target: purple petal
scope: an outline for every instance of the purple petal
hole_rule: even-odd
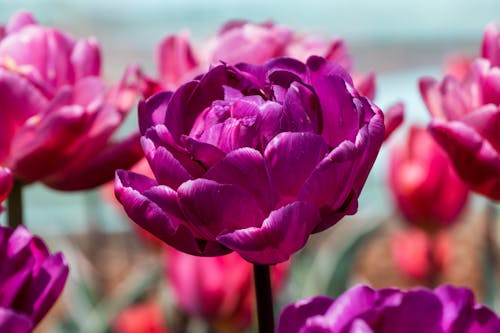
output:
[[[261,226],[250,226],[239,230],[224,232],[216,239],[221,243],[227,247],[239,253],[243,258],[252,263],[268,265],[286,261],[290,256],[304,246],[311,232],[320,220],[319,214],[317,208],[305,202],[294,202],[272,212],[267,219],[263,222]]]
[[[456,332],[465,327],[469,327],[473,319],[474,295],[469,289],[461,288],[445,285],[446,286],[441,286],[435,289],[435,293],[441,301],[443,308],[443,312],[441,321],[442,325],[446,332]]]
[[[214,181],[206,179],[196,179],[182,184],[178,189],[179,202],[183,211],[186,216],[207,239],[214,240],[222,232],[228,232],[240,229],[261,226],[264,216],[253,196],[241,187],[236,185],[228,184],[220,184]]]
[[[199,86],[199,82],[195,81],[186,83],[179,87],[170,98],[165,113],[165,122],[164,122],[175,141],[175,142],[180,143],[180,137],[184,134],[188,134],[191,127],[199,113],[197,113],[192,111],[190,107],[189,108],[190,100],[194,92]],[[153,100],[151,98],[151,104],[154,102],[155,109],[161,107],[166,104],[166,97],[161,97],[165,99],[161,104],[156,104],[157,99]],[[158,116],[162,115],[159,110],[155,112],[159,112]],[[151,114],[155,111],[147,111]]]
[[[301,300],[297,302],[288,305],[280,312],[277,329],[277,333],[300,333],[300,329],[304,326],[308,318],[318,315],[323,315],[335,300],[325,296],[317,296],[315,297]]]
[[[476,306],[476,309],[474,311],[474,321],[468,329],[466,333],[491,333],[500,331],[500,318],[492,311],[484,306]]]
[[[33,327],[33,323],[30,318],[23,314],[17,313],[10,309],[0,308],[0,331],[3,333],[28,333],[32,332]]]
[[[328,147],[321,136],[311,133],[282,133],[275,137],[267,146],[264,154],[270,175],[271,181],[280,198],[280,202],[285,203],[295,200],[301,188],[321,160],[323,160],[328,153]]]
[[[327,77],[340,77],[343,81],[347,82],[351,86],[353,86],[353,82],[351,77],[349,74],[342,66],[335,62],[331,62],[322,57],[313,55],[308,58],[306,62],[306,65],[310,72],[311,82],[314,87],[314,83],[318,78]]]
[[[273,193],[264,159],[258,151],[250,148],[242,148],[229,153],[215,165],[206,172],[204,178],[216,181],[221,184],[234,184],[240,186],[250,193],[256,200],[259,204],[260,209],[266,214],[270,212],[275,203],[275,199]]]
[[[168,244],[183,252],[195,255],[208,256],[213,256],[225,254],[229,252],[227,249],[223,248],[216,242],[202,240],[198,238],[198,233],[187,224],[183,219],[183,215],[177,203],[178,199],[176,192],[165,186],[158,186],[155,181],[144,176],[126,171],[120,170],[116,172],[115,187],[115,193],[117,198],[123,206],[127,214],[133,221],[159,239]]]
[[[140,100],[138,107],[138,114],[139,128],[142,135],[145,135],[147,130],[151,127],[160,124],[164,125],[167,108],[172,97],[173,93],[169,91],[164,91],[156,94],[152,96],[145,100]]]
[[[181,139],[184,145],[186,150],[189,154],[191,156],[191,160],[201,165],[205,169],[209,169],[226,155],[222,150],[215,146],[211,144],[199,141],[187,136],[183,136]]]

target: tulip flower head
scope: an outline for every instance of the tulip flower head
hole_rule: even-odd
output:
[[[120,83],[111,89],[106,88],[100,76],[100,50],[96,39],[91,37],[80,41],[57,29],[38,25],[32,16],[25,12],[19,12],[12,17],[5,27],[4,36],[0,41],[0,114],[3,129],[0,133],[0,164],[10,168],[15,177],[26,183],[40,181],[53,188],[64,190],[78,190],[94,187],[112,179],[114,170],[120,167],[129,167],[141,157],[138,135],[134,134],[121,141],[112,141],[111,136],[123,121],[135,98],[136,90],[130,80],[134,70],[129,69]]]
[[[259,66],[244,64],[233,66],[223,64],[213,67],[205,74],[183,85],[176,92],[160,92],[139,104],[139,120],[143,148],[155,178],[119,169],[116,175],[115,194],[132,220],[178,250],[196,255],[215,256],[235,251],[248,261],[260,264],[272,264],[286,261],[289,256],[303,247],[310,234],[327,229],[346,215],[354,214],[357,209],[357,199],[377,155],[384,137],[384,121],[382,112],[368,99],[356,91],[349,76],[343,68],[320,57],[310,57],[305,64],[290,58],[278,58]]]
[[[15,229],[0,226],[0,333],[27,333],[32,331],[53,305],[62,291],[68,275],[68,266],[61,253],[50,254],[46,246],[41,239],[31,234],[23,225]]]
[[[298,301],[289,305],[283,309],[280,315],[277,333],[321,332],[328,333],[346,332],[353,333],[377,333],[381,332],[394,333],[420,333],[424,332],[433,333],[449,333],[453,332],[470,333],[491,333],[500,332],[500,318],[492,311],[485,306],[476,303],[472,292],[465,288],[461,288],[445,285],[432,290],[422,288],[405,291],[391,288],[376,290],[366,286],[357,286],[347,291],[335,300],[324,296],[319,296]]]
[[[424,78],[419,81],[421,94],[427,107],[433,118],[430,127],[432,135],[447,153],[452,161],[458,174],[468,185],[471,189],[494,200],[500,200],[500,61],[500,31],[493,25],[489,25],[486,31],[483,40],[481,57],[474,60],[471,64],[465,77],[461,80],[452,76],[447,76],[440,82],[430,78]]]
[[[389,184],[399,211],[405,217],[405,221],[428,231],[436,230],[454,223],[465,206],[468,195],[468,189],[455,172],[452,164],[445,153],[424,128],[414,126],[410,128],[408,139],[395,147],[391,153],[389,167]]]

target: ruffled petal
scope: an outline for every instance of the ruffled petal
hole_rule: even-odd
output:
[[[320,161],[322,161],[328,153],[328,147],[321,136],[313,133],[282,133],[275,137],[267,146],[264,154],[270,175],[271,181],[282,203],[286,203],[294,200],[299,192],[304,183],[309,177]]]
[[[223,232],[229,232],[240,229],[261,226],[264,216],[256,200],[252,195],[240,186],[229,184],[220,184],[214,181],[206,179],[196,179],[182,184],[178,189],[179,202],[182,210],[189,221],[203,234],[206,239],[215,240],[218,235]]]
[[[332,304],[334,299],[324,296],[317,296],[312,298],[304,299],[298,302],[287,305],[281,312],[279,318],[277,329],[277,333],[300,333],[300,330],[305,324],[308,319],[316,315],[323,315]]]
[[[256,200],[259,204],[260,209],[266,214],[270,212],[275,203],[275,198],[264,159],[258,151],[250,148],[242,148],[229,153],[211,168],[207,172],[203,177],[215,181],[221,184],[232,184],[240,186],[250,193]]]
[[[266,220],[259,226],[248,227],[233,231],[225,232],[218,236],[217,240],[227,247],[239,253],[243,258],[252,263],[265,265],[274,264],[286,261],[290,256],[304,246],[311,232],[320,220],[318,209],[307,202],[294,202],[272,212]]]
[[[169,91],[164,91],[155,94],[147,99],[139,101],[138,110],[138,114],[139,128],[142,135],[145,135],[147,130],[151,127],[160,124],[164,125],[167,108],[172,97],[173,93]]]

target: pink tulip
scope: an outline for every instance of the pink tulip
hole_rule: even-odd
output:
[[[168,247],[166,252],[167,282],[171,285],[178,307],[189,316],[200,317],[212,323],[241,329],[250,325],[254,298],[252,288],[252,264],[248,263],[235,253],[217,257],[199,257],[186,254]],[[283,285],[288,268],[288,262],[271,267],[271,280],[273,284],[273,290],[277,291]]]
[[[106,88],[100,76],[101,63],[99,45],[94,37],[78,40],[56,29],[38,25],[32,16],[24,11],[12,16],[5,28],[4,38],[0,40],[0,96],[2,127],[0,134],[0,164],[10,167],[15,177],[26,183],[38,181],[56,189],[67,190],[78,190],[94,187],[112,179],[114,170],[120,167],[129,167],[141,157],[138,135],[134,134],[120,141],[111,140],[112,135],[121,124],[135,100],[138,90],[137,69],[129,68],[119,84],[110,89]]]
[[[0,167],[0,204],[6,199],[13,185],[13,178],[12,174],[9,169],[2,167]],[[1,213],[3,209],[1,205],[0,207],[0,211]]]
[[[485,32],[482,48],[482,58],[477,59],[472,62],[464,79],[447,76],[440,82],[430,78],[422,78],[419,83],[421,94],[427,107],[434,119],[431,123],[430,129],[434,137],[449,155],[459,175],[468,185],[471,189],[494,200],[500,200],[500,53],[500,31],[490,24]]]
[[[455,222],[466,204],[468,193],[467,188],[458,177],[445,153],[434,141],[424,128],[412,127],[407,140],[394,148],[391,154],[389,169],[389,179],[390,187],[396,202],[398,209],[408,222],[428,230],[435,230]]]
[[[291,57],[305,62],[310,55],[319,55],[330,61],[338,62],[352,74],[356,88],[364,95],[373,100],[375,92],[375,74],[361,75],[353,70],[352,59],[343,40],[337,38],[329,41],[306,35],[301,35],[288,28],[269,22],[258,24],[245,21],[229,21],[221,29],[217,35],[195,49],[190,44],[188,35],[185,31],[177,35],[169,35],[162,40],[157,47],[156,56],[160,84],[166,89],[175,89],[182,83],[192,79],[195,75],[205,72],[209,66],[222,62],[232,65],[242,62],[260,65],[272,58],[281,57]]]

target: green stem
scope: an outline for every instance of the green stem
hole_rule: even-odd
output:
[[[259,333],[274,333],[274,322],[273,303],[270,279],[270,270],[268,265],[260,265],[254,264],[254,279],[257,310],[258,330]]]
[[[22,186],[23,186],[21,182],[15,179],[13,187],[11,191],[7,200],[7,218],[8,226],[15,228],[18,226],[23,224],[23,209],[22,190]]]

